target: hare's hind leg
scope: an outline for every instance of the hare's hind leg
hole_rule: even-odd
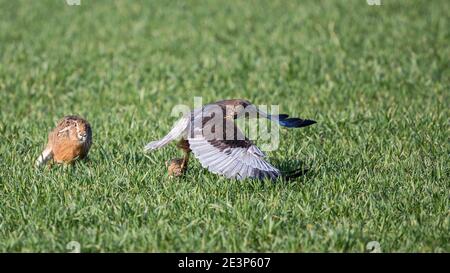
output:
[[[53,159],[53,153],[51,148],[50,147],[46,147],[42,153],[40,154],[35,163],[35,165],[39,167],[40,166],[45,165],[49,160]]]

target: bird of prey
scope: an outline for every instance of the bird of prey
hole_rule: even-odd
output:
[[[169,133],[160,140],[150,142],[145,146],[144,151],[151,151],[165,146],[181,136],[177,146],[184,151],[184,159],[171,162],[171,166],[183,171],[185,171],[190,152],[198,159],[203,167],[214,173],[230,178],[241,180],[246,178],[263,179],[267,178],[273,180],[285,175],[265,160],[265,154],[250,140],[244,136],[235,123],[236,119],[243,117],[257,117],[266,118],[288,128],[298,128],[313,125],[315,121],[306,119],[292,118],[285,114],[279,115],[270,115],[262,111],[248,101],[241,99],[231,99],[208,104],[184,114],[175,124]]]
[[[90,124],[84,119],[77,116],[66,116],[58,122],[56,127],[48,134],[48,142],[42,154],[37,158],[36,163],[37,166],[41,166],[51,160],[57,163],[71,163],[76,160],[86,158],[92,143],[92,132]]]

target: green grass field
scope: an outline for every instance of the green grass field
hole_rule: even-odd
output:
[[[64,0],[30,1],[0,0],[0,251],[27,252],[67,252],[66,246],[69,241],[79,241],[82,252],[236,252],[364,252],[369,241],[379,241],[382,252],[450,252],[449,205],[449,134],[450,34],[449,1],[403,1],[381,0],[381,6],[370,6],[364,1],[137,1],[81,0],[81,6],[68,6]],[[176,118],[170,116],[172,107],[181,103],[193,105],[193,96],[202,96],[205,103],[228,98],[245,98],[256,104],[279,104],[282,112],[318,121],[314,126],[295,130],[281,129],[281,142],[278,150],[268,153],[269,161],[283,168],[310,167],[309,174],[290,182],[233,181],[211,174],[194,159],[185,179],[168,179],[164,161],[182,154],[174,146],[149,154],[143,154],[143,145],[168,133]],[[45,145],[48,131],[66,114],[78,114],[87,118],[93,127],[94,141],[89,160],[70,166],[38,170],[32,164]]]

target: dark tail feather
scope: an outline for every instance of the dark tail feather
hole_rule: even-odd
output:
[[[283,114],[278,116],[278,120],[279,124],[285,127],[292,128],[299,128],[308,126],[316,123],[316,121],[312,120],[296,118],[288,118],[289,116],[285,114]]]
[[[304,120],[297,118],[289,118],[285,120],[279,122],[282,126],[290,128],[299,128],[308,126],[316,123],[315,121],[311,120]]]
[[[280,120],[282,120],[286,119],[290,116],[286,114],[282,114],[278,115],[271,115],[268,117]]]
[[[283,173],[282,176],[284,179],[289,180],[297,178],[304,175],[305,174],[310,170],[306,169],[301,168],[301,169],[294,170],[289,172]]]

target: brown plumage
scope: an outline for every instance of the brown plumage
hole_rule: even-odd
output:
[[[46,147],[36,161],[36,165],[40,166],[51,160],[57,163],[71,163],[76,160],[86,158],[92,143],[92,132],[90,124],[84,119],[77,116],[66,116],[58,122],[56,128],[51,131],[48,136],[48,142]]]

